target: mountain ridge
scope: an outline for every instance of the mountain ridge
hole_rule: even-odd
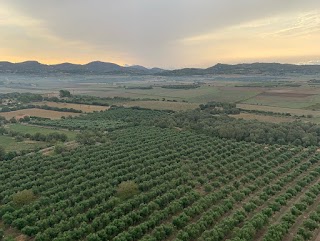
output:
[[[40,63],[37,61],[27,61],[16,63],[5,61],[0,61],[0,73],[23,73],[27,74],[30,73],[36,74],[37,73],[41,74],[42,73],[83,73],[83,74],[87,73],[108,74],[106,73],[115,74],[152,74],[160,72],[165,70],[158,68],[153,68],[149,69],[145,67],[136,65],[124,67],[114,63],[98,61],[93,61],[86,64],[76,64],[65,62],[67,63],[62,63],[49,65]]]
[[[207,68],[186,68],[171,70],[167,70],[155,67],[153,68],[147,68],[141,65],[123,66],[114,63],[98,61],[93,61],[85,64],[62,63],[49,65],[30,60],[18,63],[13,63],[6,61],[0,61],[0,73],[10,73],[33,74],[67,73],[92,74],[115,74],[138,75],[149,75],[172,76],[203,75],[212,75],[235,74],[243,75],[254,74],[261,75],[265,74],[272,75],[297,74],[320,74],[320,65],[300,65],[276,63],[263,63],[259,62],[253,63],[227,64],[219,63]]]

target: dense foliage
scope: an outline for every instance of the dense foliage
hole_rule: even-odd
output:
[[[238,114],[240,113],[240,109],[236,108],[236,104],[235,103],[217,102],[210,102],[206,104],[202,104],[199,106],[201,110],[211,114]]]
[[[62,120],[35,120],[31,122],[34,124],[46,126],[52,126],[66,128],[76,130],[105,130],[110,131],[121,128],[130,126],[145,125],[149,125],[159,118],[165,116],[169,115],[169,113],[165,111],[149,110],[137,107],[128,108],[118,107],[114,107],[106,111],[97,112],[79,116],[80,117],[69,117]]]
[[[59,91],[59,95],[61,98],[70,97],[71,97],[71,95],[70,91],[66,90],[61,90]]]
[[[48,134],[44,134],[39,132],[33,133],[35,134],[26,133],[22,133],[18,131],[14,131],[3,127],[0,127],[0,135],[5,135],[13,137],[18,138],[22,141],[24,139],[28,139],[36,141],[52,142],[56,142],[59,141],[64,142],[68,140],[67,134],[54,131]]]
[[[81,112],[83,111],[72,108],[62,108],[45,105],[41,105],[27,104],[23,105],[19,104],[20,105],[16,105],[12,107],[10,107],[6,106],[1,108],[0,112],[7,112],[20,110],[25,109],[30,109],[35,108],[49,110],[64,112],[83,113]]]
[[[55,97],[44,98],[44,100],[49,101],[57,102],[70,103],[80,104],[95,105],[106,106],[110,106],[114,103],[124,102],[129,101],[138,101],[143,100],[148,101],[153,100],[157,101],[159,99],[149,98],[133,98],[114,96],[116,97],[100,97],[84,95],[72,95],[71,97],[62,99]]]
[[[210,136],[231,139],[239,141],[243,141],[272,144],[288,144],[308,146],[318,145],[320,142],[320,126],[312,123],[295,122],[289,123],[273,123],[261,122],[253,120],[252,121],[232,118],[225,115],[214,115],[207,109],[203,110],[199,109],[190,111],[176,113],[176,114],[157,119],[155,124],[160,127],[177,127],[185,129],[193,130],[199,133],[204,133]]]
[[[181,84],[179,85],[162,85],[161,88],[170,89],[187,89],[185,90],[191,89],[195,89],[200,87],[200,85],[196,84]]]
[[[37,101],[42,101],[43,99],[42,95],[38,94],[30,93],[24,93],[12,92],[14,93],[0,94],[0,100],[2,101],[6,99],[14,100],[17,102],[27,103]]]

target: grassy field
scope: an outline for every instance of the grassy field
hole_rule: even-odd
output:
[[[288,122],[292,122],[296,120],[296,118],[290,117],[284,117],[272,116],[255,114],[247,113],[239,113],[241,114],[233,115],[228,115],[234,118],[240,119],[251,120],[256,120],[264,122],[279,123]]]
[[[47,143],[38,141],[25,140],[21,142],[17,142],[14,137],[0,135],[0,146],[4,147],[5,151],[18,151],[25,150],[34,149],[38,147],[46,147]],[[25,134],[27,133],[32,134],[39,133],[47,135],[48,134],[55,132],[63,133],[67,135],[68,136],[68,140],[75,140],[76,132],[64,130],[56,130],[56,129],[37,126],[33,126],[18,124],[11,124],[6,126],[7,129]]]
[[[31,104],[38,105],[47,105],[51,107],[66,108],[72,108],[78,110],[80,110],[85,113],[88,113],[96,111],[103,111],[109,109],[109,107],[104,106],[90,105],[78,104],[66,103],[52,102],[44,101],[42,102],[34,102]]]
[[[292,115],[296,115],[300,116],[303,115],[308,116],[306,115],[311,115],[314,117],[320,117],[320,111],[316,111],[303,109],[293,108],[286,108],[274,106],[255,105],[247,104],[237,104],[237,107],[242,109],[249,110],[257,110],[264,111],[268,112],[269,111],[277,113],[289,113]]]
[[[253,90],[249,88],[244,88],[240,91],[235,88],[229,88],[222,86],[205,85],[199,88],[193,89],[168,89],[157,87],[155,87],[152,89],[143,90],[139,89],[135,89],[115,88],[101,89],[97,91],[89,91],[88,94],[100,97],[114,97],[116,96],[134,98],[150,98],[162,100],[163,98],[165,99],[181,101],[183,100],[187,101],[191,103],[198,103],[196,104],[205,103],[211,101],[215,101],[236,102],[248,99],[260,93],[260,91]]]
[[[0,146],[1,146],[5,149],[6,153],[8,151],[18,151],[32,149],[39,147],[45,147],[47,143],[35,141],[27,141],[17,142],[13,137],[5,136],[0,136]]]
[[[76,116],[81,115],[77,113],[65,112],[54,111],[41,109],[34,108],[32,109],[26,109],[15,111],[0,113],[0,115],[5,117],[8,120],[12,118],[12,117],[19,118],[19,116],[27,115],[32,116],[40,117],[45,118],[55,119],[59,119],[63,116],[67,117],[68,116]]]
[[[296,87],[289,88],[289,87],[284,88],[278,87],[280,88],[264,88],[264,91],[253,97],[243,101],[240,103],[249,104],[264,105],[271,106],[275,106],[287,108],[307,108],[312,105],[320,102],[320,88],[312,88],[303,86],[298,88]]]
[[[69,140],[74,140],[77,133],[72,131],[62,130],[50,128],[46,127],[34,126],[19,124],[11,124],[6,128],[10,128],[8,129],[15,131],[26,134],[24,133],[34,134],[38,132],[46,135],[55,132],[63,133],[67,135]]]

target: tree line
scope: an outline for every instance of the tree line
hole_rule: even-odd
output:
[[[254,120],[250,120],[236,119],[223,114],[221,115],[213,115],[207,108],[203,109],[200,109],[176,113],[172,115],[166,115],[154,121],[154,125],[164,128],[171,128],[176,127],[194,131],[208,135],[223,138],[231,139],[239,141],[244,141],[271,144],[289,144],[307,146],[311,146],[320,144],[320,126],[312,123],[305,123],[296,121],[291,123],[273,123],[261,122]],[[233,109],[218,110],[217,112],[228,112]]]

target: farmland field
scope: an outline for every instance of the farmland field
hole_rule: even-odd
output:
[[[32,149],[34,151],[0,160],[0,232],[4,231],[5,241],[10,240],[10,236],[20,241],[109,241],[158,241],[162,240],[193,241],[283,241],[318,241],[320,237],[320,126],[314,123],[320,120],[318,107],[319,89],[306,86],[292,87],[285,86],[288,82],[265,82],[235,81],[236,77],[223,81],[203,79],[195,89],[161,88],[165,85],[191,85],[200,77],[189,79],[181,77],[155,80],[121,81],[120,77],[113,77],[118,80],[114,83],[79,83],[65,82],[63,86],[76,95],[67,98],[55,99],[54,103],[47,98],[41,103],[42,95],[37,101],[23,102],[24,107],[30,103],[54,107],[79,109],[86,113],[81,114],[38,109],[27,109],[0,113],[8,119],[1,119],[2,133],[0,143],[5,152]],[[71,142],[57,141],[44,137],[45,142],[34,142],[27,136],[39,133],[49,136],[52,132],[66,134]],[[51,118],[47,119],[31,118],[14,124],[10,117],[24,114]],[[9,108],[20,108],[18,101]],[[130,184],[132,189],[123,191],[123,187]],[[14,138],[9,136],[15,132],[20,133]],[[16,197],[26,193],[23,200]],[[60,118],[69,115],[73,117]]]
[[[31,109],[26,109],[8,112],[2,113],[0,113],[0,115],[5,117],[6,119],[17,118],[17,117],[26,115],[40,117],[42,118],[59,119],[64,116],[64,117],[71,116],[77,116],[80,114],[68,112],[63,112],[47,110],[41,109],[33,108]]]
[[[242,109],[249,110],[258,110],[267,112],[284,113],[289,113],[292,115],[302,116],[303,115],[308,116],[306,115],[311,115],[314,117],[320,117],[320,111],[315,111],[307,109],[289,108],[288,108],[273,106],[254,105],[250,104],[237,104],[237,107]]]
[[[316,148],[305,148],[289,146],[276,147],[242,142],[225,141],[191,133],[151,127],[131,127],[108,134],[112,144],[82,147],[70,151],[68,156],[58,155],[48,156],[34,155],[0,163],[0,175],[2,182],[0,188],[0,195],[2,202],[0,209],[1,218],[5,223],[38,240],[222,240],[226,239],[235,240],[245,237],[255,240],[273,240],[275,231],[280,238],[288,238],[297,223],[302,222],[314,213],[320,200],[319,166],[320,154]],[[138,184],[139,193],[124,201],[116,196],[116,189],[119,183],[130,180]],[[15,193],[26,189],[32,189],[38,198],[28,206],[16,207],[10,197]],[[311,239],[316,240],[317,232],[311,232]],[[300,235],[295,230],[294,237]]]

